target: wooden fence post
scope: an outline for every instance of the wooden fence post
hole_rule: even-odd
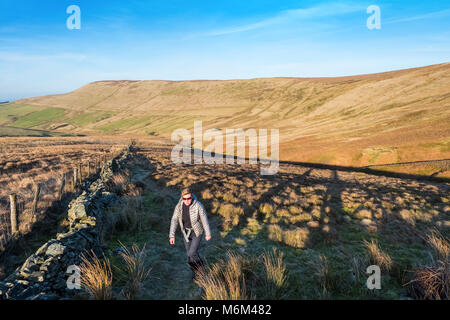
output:
[[[75,166],[73,169],[73,175],[72,186],[72,188],[74,192],[77,185],[78,178],[77,169]]]
[[[81,187],[83,181],[82,172],[82,166],[81,161],[78,166],[79,170],[79,183]]]
[[[88,177],[90,177],[91,173],[90,167],[91,167],[90,163],[91,164],[89,160],[87,163],[88,169]]]
[[[10,206],[11,212],[10,210],[11,229],[11,233],[14,234],[18,232],[17,219],[17,207],[16,196],[15,194],[11,194],[10,197]]]
[[[58,196],[58,200],[61,201],[62,199],[62,197],[64,189],[66,177],[65,173],[62,173],[62,177],[60,186]]]
[[[33,200],[31,213],[33,217],[36,214],[39,197],[40,191],[40,186],[41,185],[37,184],[35,186],[35,191],[34,198]]]

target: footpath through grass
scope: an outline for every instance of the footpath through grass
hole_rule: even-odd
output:
[[[177,234],[175,246],[170,246],[168,235],[172,213],[177,201],[176,195],[167,190],[162,190],[149,180],[146,180],[147,189],[141,197],[142,203],[142,220],[139,227],[132,231],[121,231],[116,234],[108,241],[109,251],[107,255],[113,265],[122,266],[122,258],[113,252],[123,245],[130,247],[135,244],[140,248],[145,247],[146,265],[151,267],[150,276],[143,285],[139,299],[199,299],[201,292],[191,279],[191,273],[186,261],[186,254],[182,238]],[[134,167],[133,174],[133,180],[141,180],[138,178],[151,172]],[[124,285],[124,281],[119,281],[115,283],[116,288]]]

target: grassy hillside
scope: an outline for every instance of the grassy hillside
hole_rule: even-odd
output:
[[[158,135],[167,138],[176,127],[191,129],[195,120],[203,120],[204,130],[208,128],[276,128],[280,129],[280,155],[283,160],[307,161],[356,166],[435,159],[450,158],[450,63],[377,74],[335,78],[274,78],[243,80],[211,81],[102,81],[89,84],[68,94],[31,98],[0,106],[0,123],[23,128],[55,129],[66,132],[95,133],[133,135]]]

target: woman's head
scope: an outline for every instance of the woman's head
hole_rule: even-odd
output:
[[[190,205],[192,201],[192,194],[189,188],[186,188],[182,190],[181,194],[183,201],[186,205]]]

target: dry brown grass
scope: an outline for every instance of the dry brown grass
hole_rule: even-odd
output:
[[[268,203],[265,203],[260,205],[259,210],[262,214],[264,214],[266,219],[268,218],[274,213],[275,209],[272,204]]]
[[[238,225],[240,216],[243,215],[244,212],[242,208],[234,205],[232,204],[226,203],[228,204],[223,204],[218,208],[217,213],[224,218],[223,223],[223,230],[226,231],[232,229],[233,227]]]
[[[420,268],[413,273],[413,280],[406,284],[409,285],[409,291],[414,299],[450,300],[450,296],[449,292],[450,286],[450,265],[449,261],[439,261],[432,266],[427,266]]]
[[[90,162],[90,172],[92,176],[96,171],[96,167],[100,165],[105,156],[109,159],[122,150],[126,144],[105,138],[98,140],[94,138],[1,138],[0,145],[1,150],[0,157],[0,244],[6,244],[11,237],[9,227],[9,195],[13,193],[17,195],[19,219],[19,234],[28,234],[36,222],[45,219],[47,210],[59,201],[62,174],[65,173],[65,184],[63,190],[63,195],[72,193],[73,168],[82,163],[82,170],[83,178],[86,179],[89,171],[86,163]],[[41,189],[36,214],[31,215],[35,184],[40,184]]]
[[[124,172],[118,172],[113,175],[110,188],[108,189],[112,192],[117,193],[115,194],[121,195],[125,192],[126,188],[129,184],[130,180],[129,181],[130,177]]]
[[[269,251],[264,251],[259,257],[254,257],[228,251],[225,259],[219,259],[218,262],[205,268],[196,276],[195,282],[204,290],[203,299],[210,300],[235,300],[258,299],[279,299],[285,297],[288,282],[287,277],[287,270],[283,260],[284,254],[276,249]]]
[[[265,252],[262,256],[262,260],[264,264],[266,274],[265,289],[267,295],[273,299],[277,299],[281,298],[283,290],[287,284],[287,272],[286,267],[283,261],[284,254],[273,247],[273,250],[269,252]]]
[[[372,217],[372,212],[366,209],[364,209],[355,213],[355,217],[362,220],[363,219],[371,219]]]
[[[294,215],[290,216],[289,219],[290,223],[295,224],[297,223],[308,222],[312,220],[312,215],[308,213],[301,213],[303,214]]]
[[[450,290],[450,261],[449,259],[450,245],[448,240],[440,234],[438,230],[434,230],[424,238],[433,252],[430,260],[427,265],[420,267],[413,271],[412,278],[409,282],[404,285],[408,287],[409,292],[414,299],[450,300],[449,288]]]
[[[113,298],[112,287],[112,280],[113,276],[109,259],[105,258],[101,261],[92,250],[91,253],[86,256],[82,254],[82,264],[80,265],[81,281],[81,286],[89,295],[91,299],[98,300],[109,300]]]
[[[236,253],[228,252],[226,260],[219,260],[219,262],[202,269],[197,275],[195,282],[204,290],[203,299],[208,300],[245,300],[249,299],[247,293],[245,277],[246,270],[248,270],[251,263],[251,261],[245,257]]]
[[[303,228],[297,227],[295,229],[291,229],[285,230],[277,224],[271,224],[267,226],[268,238],[274,241],[283,243],[290,246],[298,248],[304,248],[309,237],[310,232],[307,228]]]
[[[371,242],[364,240],[363,242],[365,246],[369,256],[369,261],[373,264],[379,266],[381,270],[388,272],[392,269],[393,265],[393,262],[390,256],[386,253],[382,251],[378,244],[373,240],[371,240]]]
[[[450,251],[450,245],[449,241],[442,236],[439,232],[440,231],[435,230],[430,234],[427,235],[426,240],[429,246],[433,249],[435,258],[437,260],[445,261],[449,261]]]
[[[205,190],[201,193],[202,200],[203,199],[207,200],[213,198],[213,194],[212,194],[210,189],[207,189]]]

